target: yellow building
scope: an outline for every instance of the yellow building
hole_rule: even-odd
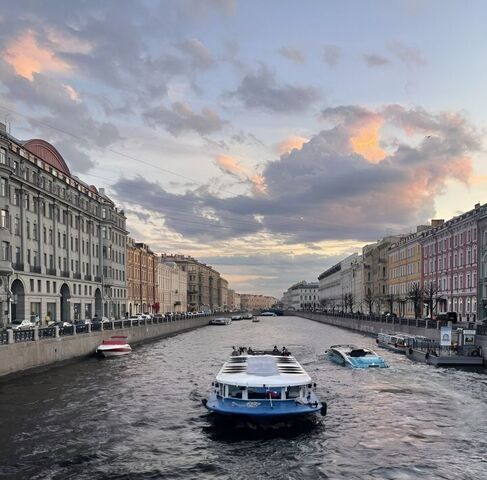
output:
[[[417,226],[417,231],[408,235],[404,235],[397,241],[390,246],[388,257],[388,280],[389,308],[391,302],[393,307],[392,311],[399,316],[409,318],[414,318],[415,314],[413,301],[408,300],[408,295],[413,285],[416,284],[421,285],[421,276],[422,254],[421,246],[419,242],[425,232],[429,230],[431,226]]]

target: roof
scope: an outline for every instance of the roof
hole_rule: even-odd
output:
[[[311,378],[296,360],[291,356],[277,356],[264,354],[266,355],[250,355],[232,356],[223,366],[217,375],[216,380],[221,383],[239,386],[266,386],[273,387],[303,385],[311,382]]]
[[[45,162],[66,175],[71,177],[71,173],[66,163],[61,155],[55,147],[49,143],[41,139],[33,139],[25,142],[23,146],[27,150],[41,159]]]

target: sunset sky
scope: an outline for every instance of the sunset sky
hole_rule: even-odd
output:
[[[291,284],[301,279],[312,280],[333,263],[386,234],[407,232],[432,218],[448,218],[486,201],[487,171],[485,151],[487,64],[487,4],[483,1],[234,1],[230,0],[156,1],[30,1],[0,2],[0,121],[8,122],[15,138],[43,138],[57,147],[76,176],[107,191],[126,211],[131,236],[160,252],[191,254],[217,268],[237,291],[279,295]]]

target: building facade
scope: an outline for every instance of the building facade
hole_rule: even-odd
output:
[[[304,280],[293,285],[284,293],[282,302],[284,308],[292,308],[296,310],[304,310],[315,309],[319,307],[319,282],[306,282]]]
[[[366,314],[370,308],[373,313],[380,313],[388,309],[388,299],[389,287],[388,282],[389,274],[388,270],[389,258],[389,247],[400,240],[401,236],[387,236],[375,243],[364,246],[362,251],[364,274],[364,307]]]
[[[4,325],[13,320],[35,319],[72,320],[91,318],[95,315],[117,317],[125,310],[126,287],[125,267],[126,221],[124,213],[100,190],[81,181],[71,173],[61,154],[49,143],[39,139],[22,142],[7,134],[4,124],[0,124],[0,240],[2,245],[0,261],[0,324]]]
[[[158,300],[160,307],[160,312],[165,313],[174,312],[179,313],[187,311],[187,272],[183,271],[175,262],[161,260],[158,263]]]
[[[183,271],[187,272],[188,278],[187,297],[188,311],[213,310],[220,309],[219,300],[219,282],[220,274],[210,266],[200,262],[193,257],[176,254],[174,255],[162,255],[165,261],[174,261]]]
[[[422,287],[422,247],[420,241],[425,234],[432,226],[426,225],[417,226],[416,232],[400,237],[398,241],[391,244],[388,254],[388,293],[390,297],[390,302],[393,306],[392,312],[401,317],[410,318],[415,318],[415,309],[414,302],[408,298],[409,293],[414,285]],[[419,305],[419,315],[421,315],[423,304]],[[433,226],[437,226],[437,221],[433,220]]]
[[[218,279],[218,304],[219,308],[221,311],[225,311],[229,310],[228,299],[228,281],[223,278],[220,276]]]
[[[423,255],[422,275],[424,288],[432,287],[434,292],[434,312],[426,312],[430,315],[449,312],[456,312],[459,321],[476,321],[478,317],[477,307],[478,291],[478,221],[485,209],[478,204],[473,209],[437,226],[425,235],[421,240]]]
[[[159,299],[158,288],[158,268],[159,260],[157,255],[146,244],[134,241],[130,237],[127,242],[127,282],[128,286],[127,291],[127,301],[128,309],[126,313],[130,316],[140,313],[158,313],[157,303]]]
[[[477,236],[478,246],[478,298],[477,302],[478,308],[478,320],[481,321],[487,319],[487,209],[486,204],[480,207],[478,214],[478,232]]]
[[[270,296],[253,294],[240,294],[241,304],[241,309],[244,310],[253,311],[270,309],[274,305],[279,301],[274,297]]]
[[[236,292],[232,289],[228,289],[228,302],[229,310],[232,311],[240,311],[241,307],[241,303],[240,294]]]

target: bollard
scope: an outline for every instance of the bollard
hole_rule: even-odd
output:
[[[34,341],[39,341],[39,328],[40,327],[36,326],[34,328]]]
[[[12,329],[8,329],[7,332],[8,344],[13,344],[14,342],[14,333]]]
[[[87,333],[91,333],[92,329],[91,322],[87,324]]]
[[[77,334],[76,329],[77,329],[76,322],[73,322],[72,326],[73,326],[72,334],[75,335]]]
[[[111,320],[112,330],[115,330],[115,323],[116,322],[112,321]]]
[[[55,328],[55,338],[60,338],[60,330],[58,325],[56,325]]]
[[[104,327],[104,323],[102,320],[100,323],[100,331],[103,331],[104,329],[104,328],[103,325]]]

